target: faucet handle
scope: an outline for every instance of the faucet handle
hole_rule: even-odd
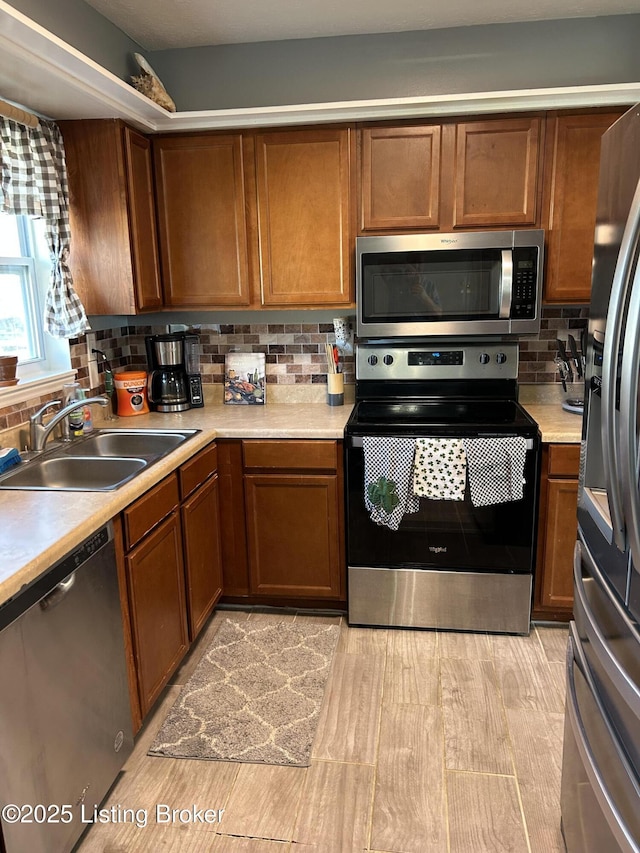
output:
[[[41,424],[43,415],[51,408],[56,407],[61,405],[62,400],[53,400],[46,403],[34,414],[30,418],[31,423],[36,424]]]

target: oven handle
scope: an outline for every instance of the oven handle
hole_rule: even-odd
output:
[[[509,319],[510,315],[512,298],[513,268],[513,253],[511,249],[506,250],[502,250],[502,266],[500,296],[500,302],[499,319]]]
[[[350,447],[355,448],[363,448],[363,436],[351,436],[348,443]],[[526,438],[526,450],[534,450],[534,440],[530,438]],[[477,437],[483,437],[480,433]],[[495,438],[495,435],[490,436]]]

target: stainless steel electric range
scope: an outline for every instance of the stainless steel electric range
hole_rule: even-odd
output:
[[[345,428],[345,446],[349,622],[353,625],[390,626],[513,633],[529,633],[536,537],[540,439],[539,428],[517,401],[518,344],[509,342],[393,343],[359,344],[356,354],[356,404]]]

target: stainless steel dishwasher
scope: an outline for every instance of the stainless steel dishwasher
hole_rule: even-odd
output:
[[[0,806],[3,810],[1,825],[7,853],[67,853],[90,823],[94,809],[106,795],[133,746],[127,676],[112,524],[107,524],[50,569],[44,576],[0,608]]]

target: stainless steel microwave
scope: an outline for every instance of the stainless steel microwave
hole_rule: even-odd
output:
[[[514,230],[509,231],[370,236],[356,237],[357,334],[361,339],[442,336],[515,335],[539,332],[542,294],[544,235],[543,230]]]

